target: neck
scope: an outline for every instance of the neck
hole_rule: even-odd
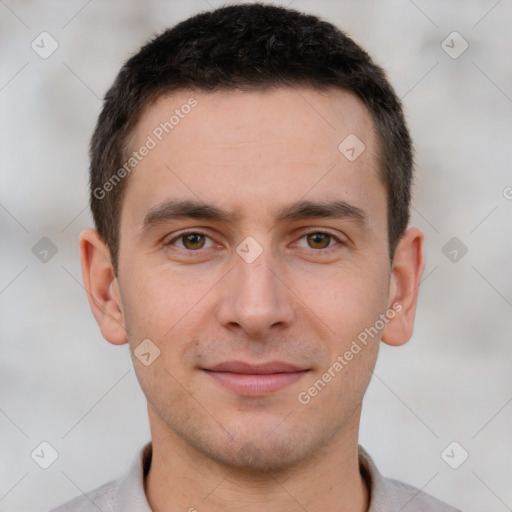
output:
[[[178,511],[217,512],[240,509],[246,512],[259,512],[263,508],[285,512],[293,512],[335,510],[342,512],[367,512],[369,504],[369,492],[359,470],[357,435],[359,423],[359,413],[349,431],[343,433],[319,450],[314,457],[284,471],[264,473],[223,466],[196,450],[169,429],[157,428],[155,420],[151,424],[153,454],[150,470],[146,478],[145,486],[147,498],[153,512],[173,512]]]

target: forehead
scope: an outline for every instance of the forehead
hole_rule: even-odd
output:
[[[320,91],[303,88],[278,88],[248,92],[227,90],[211,92],[178,91],[160,98],[145,110],[131,137],[130,150],[146,154],[137,161],[135,170],[131,173],[123,203],[122,218],[128,216],[131,221],[140,223],[147,211],[170,196],[190,198],[216,204],[242,218],[249,215],[260,216],[266,211],[273,211],[301,198],[311,200],[334,199],[349,199],[370,210],[370,215],[385,214],[385,192],[378,173],[374,124],[362,102],[352,94],[341,90]]]

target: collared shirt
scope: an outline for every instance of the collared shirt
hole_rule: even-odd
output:
[[[152,453],[152,446],[149,442],[136,457],[128,471],[122,478],[108,483],[86,495],[82,495],[50,512],[117,512],[152,512],[147,500],[144,489],[144,480],[150,468]],[[361,473],[367,482],[370,493],[370,504],[368,512],[461,512],[456,509],[438,500],[416,488],[399,481],[385,478],[380,474],[371,458],[362,447],[359,447],[359,460]]]

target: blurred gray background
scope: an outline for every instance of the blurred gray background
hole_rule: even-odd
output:
[[[275,3],[318,14],[343,28],[384,67],[403,102],[416,146],[417,176],[412,224],[424,229],[426,237],[426,264],[413,340],[401,348],[384,347],[365,400],[360,440],[385,475],[407,481],[467,512],[512,510],[512,308],[512,172],[512,58],[512,1],[379,1],[289,0]],[[28,1],[0,0],[0,222],[1,226],[0,305],[1,324],[0,367],[0,512],[46,511],[60,503],[120,475],[149,436],[144,399],[133,372],[127,346],[115,347],[103,340],[91,314],[82,285],[77,241],[80,230],[93,225],[87,205],[87,146],[105,93],[123,62],[156,33],[195,13],[225,4],[214,0],[166,1]],[[44,441],[51,445],[59,457],[45,470],[36,453],[54,454]]]

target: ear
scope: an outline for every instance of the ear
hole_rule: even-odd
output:
[[[92,312],[99,326],[103,336],[106,340],[115,345],[127,344],[127,338],[118,284],[111,261],[110,252],[96,230],[88,229],[81,233],[79,239],[82,271],[84,284]]]
[[[419,228],[410,228],[404,233],[397,246],[393,260],[388,309],[395,311],[395,315],[382,332],[382,341],[388,345],[397,346],[405,344],[410,338],[412,334],[420,281],[424,266],[423,244],[424,234]]]

